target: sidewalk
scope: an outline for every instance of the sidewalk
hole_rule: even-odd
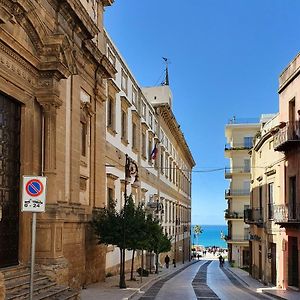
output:
[[[232,273],[243,283],[249,288],[254,291],[256,291],[267,295],[272,297],[276,299],[291,300],[296,300],[300,299],[300,292],[295,291],[291,290],[284,290],[274,287],[270,287],[263,284],[257,280],[251,277],[248,272],[238,268],[229,267],[227,264],[226,267]]]
[[[169,268],[159,268],[159,274],[151,274],[147,277],[143,277],[141,283],[141,279],[136,272],[135,275],[136,281],[127,280],[130,276],[129,272],[126,275],[126,281],[127,289],[119,289],[119,275],[107,277],[105,282],[100,282],[93,284],[87,286],[87,288],[82,290],[80,295],[82,300],[120,300],[131,299],[138,293],[143,289],[143,290],[148,286],[149,286],[157,280],[182,268],[193,262],[187,262],[184,264],[178,263],[176,269],[171,264]]]

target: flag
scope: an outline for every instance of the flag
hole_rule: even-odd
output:
[[[152,151],[150,156],[151,158],[151,159],[155,160],[157,155],[158,150],[157,145],[157,143],[155,143],[155,145]]]

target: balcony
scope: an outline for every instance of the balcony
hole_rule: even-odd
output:
[[[238,150],[247,150],[251,149],[253,145],[251,144],[253,143],[235,143],[231,144],[227,143],[226,145],[225,143],[225,151]]]
[[[279,224],[285,227],[289,225],[300,225],[300,205],[298,202],[295,206],[291,205],[290,206],[286,204],[280,205],[274,205],[274,219],[275,223]]]
[[[277,151],[286,151],[300,144],[300,130],[299,121],[295,121],[297,122],[287,122],[284,127],[279,130],[275,135],[274,138],[274,150]]]
[[[257,227],[262,227],[263,225],[263,212],[262,208],[249,208],[251,209],[246,209],[244,212],[244,222],[248,224],[253,224],[259,226]]]
[[[232,235],[225,235],[225,237],[224,238],[227,243],[244,243],[248,241],[249,241],[250,237],[250,234],[240,235],[236,235],[230,234]]]
[[[248,189],[229,189],[225,190],[225,199],[227,199],[237,196],[235,197],[242,196],[250,196],[250,190]]]
[[[244,213],[232,211],[228,212],[229,211],[225,211],[225,219],[242,219],[240,220],[244,219]]]
[[[248,166],[243,166],[241,167],[227,168],[226,166],[225,171],[225,179],[229,179],[232,178],[232,175],[239,174],[245,174],[250,173],[250,167]]]

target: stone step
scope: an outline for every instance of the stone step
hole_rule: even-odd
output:
[[[12,277],[27,271],[27,273],[29,269],[28,266],[24,265],[16,265],[18,266],[14,266],[3,268],[1,268],[1,272],[3,273],[5,279],[11,277]]]
[[[26,287],[24,286],[21,288],[11,293],[8,291],[6,296],[7,298],[6,300],[24,300],[29,298],[29,291],[30,293],[29,283]],[[56,284],[57,283],[48,281],[46,282],[45,282],[34,284],[34,294],[37,294],[45,292],[56,286]]]
[[[12,283],[20,279],[25,278],[30,278],[30,270],[28,269],[24,270],[23,270],[15,274],[10,274],[9,276],[5,276],[5,281],[7,285],[11,285],[9,284]],[[40,275],[39,274],[36,270],[34,273],[34,276]]]
[[[9,267],[7,268],[2,268],[1,271],[4,275],[6,288],[6,300],[28,300],[30,291],[30,271],[29,267],[20,265],[20,266]],[[79,292],[72,290],[67,287],[59,286],[49,278],[46,276],[41,275],[37,270],[34,274],[34,291],[33,300],[80,300]]]
[[[75,291],[69,289],[65,287],[60,286],[56,286],[45,292],[34,295],[33,299],[36,300],[75,300],[79,299],[79,293]]]
[[[21,290],[30,286],[30,273],[29,275],[25,277],[23,276],[19,278],[15,278],[14,280],[10,280],[9,282],[5,281],[6,285],[6,289],[7,293],[12,293],[17,292]],[[52,282],[45,276],[41,276],[37,274],[34,277],[34,286],[37,285],[42,284],[46,284]]]

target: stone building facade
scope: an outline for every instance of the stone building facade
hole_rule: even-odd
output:
[[[116,201],[118,210],[124,206],[124,192],[126,184],[127,194],[131,193],[136,204],[143,204],[146,210],[159,219],[165,233],[171,238],[172,250],[169,255],[177,261],[187,261],[190,256],[191,194],[191,171],[195,164],[191,153],[178,123],[172,111],[172,95],[169,85],[142,88],[137,82],[129,68],[111,39],[107,35],[107,56],[117,71],[116,76],[108,81],[108,97],[106,108],[106,199],[112,198]],[[135,188],[134,182],[126,183],[124,172],[125,154],[135,161],[138,167],[140,186]],[[114,246],[108,246],[106,270],[111,273],[116,273],[119,265],[119,252]],[[156,159],[151,159],[151,153],[156,144],[157,150]],[[127,266],[130,266],[131,252],[126,253]],[[135,262],[140,265],[139,255]],[[164,255],[161,255],[161,263],[163,264]]]
[[[106,80],[113,77],[116,71],[106,56],[106,46],[102,22],[104,7],[112,4],[113,0],[90,1],[70,0],[1,0],[0,5],[0,134],[1,138],[0,151],[0,207],[1,211],[0,232],[0,240],[7,243],[0,243],[0,267],[22,264],[28,264],[30,255],[31,225],[31,213],[19,213],[21,175],[43,175],[47,177],[47,203],[46,212],[38,215],[37,228],[36,262],[46,272],[60,282],[75,287],[104,278],[106,250],[99,247],[88,228],[87,223],[94,209],[103,207],[105,200],[105,125],[106,103]]]

